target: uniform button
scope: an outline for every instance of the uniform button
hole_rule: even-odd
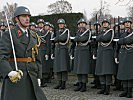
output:
[[[28,73],[30,72],[29,70]]]

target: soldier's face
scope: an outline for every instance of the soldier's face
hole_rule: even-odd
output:
[[[44,26],[44,24],[43,23],[39,23],[38,26],[39,28],[43,28]]]
[[[124,26],[125,24],[125,28],[130,28],[131,27],[131,23],[129,22],[125,22]]]
[[[80,23],[79,26],[81,28],[86,28],[86,23]]]
[[[32,30],[36,30],[36,27],[34,26],[30,26],[31,31]]]
[[[61,29],[65,27],[65,24],[59,24],[59,28]]]
[[[15,27],[12,25],[10,25],[10,29],[13,29]]]
[[[18,17],[20,19],[17,19],[17,21],[20,26],[25,27],[29,27],[30,23],[30,19],[29,15],[22,15]],[[22,24],[23,25],[21,25],[21,24]]]
[[[120,29],[124,29],[124,25],[122,23],[120,26]]]
[[[98,25],[98,31],[100,29],[100,25]],[[95,24],[94,29],[96,29],[96,25]]]
[[[44,26],[45,31],[46,30],[49,30],[50,27],[48,26]]]
[[[5,26],[0,26],[2,27],[0,29],[3,30],[7,28]]]
[[[103,24],[103,28],[108,28],[109,27],[109,23],[108,22],[104,22]]]

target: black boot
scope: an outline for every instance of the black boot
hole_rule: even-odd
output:
[[[101,89],[101,86],[99,78],[98,78],[96,82],[97,89]]]
[[[73,90],[76,91],[80,91],[80,90],[82,87],[82,82],[78,82],[78,86]]]
[[[55,89],[59,89],[61,87],[62,83],[62,81],[59,81],[59,82],[56,87],[53,88]]]
[[[101,90],[96,93],[98,94],[104,94],[106,87],[106,85],[101,85]]]
[[[75,86],[79,86],[79,82],[77,82],[73,85]]]
[[[62,81],[62,83],[60,89],[61,90],[67,89],[66,88],[66,81]]]
[[[101,89],[101,85],[99,79],[97,77],[94,85],[95,86],[93,86],[90,88],[97,89]]]
[[[82,83],[82,89],[81,87],[80,92],[85,92],[86,90],[86,83]]]
[[[110,91],[110,85],[107,85],[105,91],[104,95],[109,95]]]
[[[121,81],[117,79],[116,86],[113,90],[114,91],[115,91],[119,90],[120,92],[121,88]]]
[[[132,98],[132,88],[130,87],[129,86],[126,98]]]
[[[126,97],[127,95],[128,89],[126,88],[122,88],[125,90],[118,96],[121,97]]]
[[[41,87],[47,87],[47,82],[46,84],[45,79],[41,79]]]

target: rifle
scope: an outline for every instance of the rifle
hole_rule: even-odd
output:
[[[96,35],[98,35],[98,24],[96,24],[96,31]],[[97,13],[96,15],[96,23],[98,22]]]
[[[91,24],[91,22],[89,22],[89,27],[91,32],[92,31]]]

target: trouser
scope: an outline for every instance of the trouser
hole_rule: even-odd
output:
[[[42,73],[42,76],[41,83],[44,84],[49,82],[51,78],[50,77],[50,73]]]
[[[125,88],[129,87],[133,88],[133,80],[124,80],[125,81],[122,81],[124,89]]]
[[[88,81],[88,74],[77,74],[78,80],[78,82],[87,83]]]
[[[62,71],[64,72],[57,72],[57,80],[60,81],[67,81],[68,79],[68,72],[66,71]]]
[[[101,85],[111,85],[112,83],[112,75],[101,75],[99,76]]]
[[[98,75],[95,75],[94,77],[94,81],[96,85],[100,85],[100,80]]]

